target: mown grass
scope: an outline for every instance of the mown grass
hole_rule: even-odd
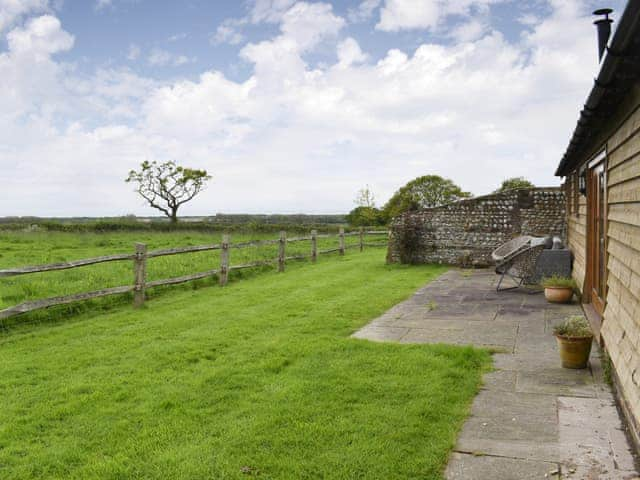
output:
[[[147,303],[141,311],[122,305],[100,315],[86,313],[51,325],[16,326],[0,338],[0,478],[99,479],[169,478],[174,479],[358,479],[439,479],[455,437],[490,359],[487,352],[471,348],[373,343],[349,338],[350,334],[444,270],[436,266],[386,266],[381,249],[321,259],[317,265],[295,264],[285,274],[265,273],[234,282],[227,287],[171,291]]]
[[[0,232],[0,269],[60,262],[120,253],[133,253],[135,242],[146,243],[149,250],[174,247],[213,244],[220,243],[222,234],[212,234],[180,231],[175,233],[157,232],[78,233],[44,232]],[[55,271],[12,277],[0,278],[0,310],[26,301],[84,292],[123,285],[130,285],[133,280],[132,261],[120,261],[60,271]],[[220,251],[209,251],[154,258],[148,260],[147,275],[149,281],[180,276],[216,268],[220,265]],[[46,312],[35,312],[3,323],[9,325],[15,322],[49,321],[81,312],[110,308],[114,305],[131,302],[130,294],[54,308]],[[231,264],[239,264],[277,258],[277,245],[231,249]],[[232,243],[279,238],[277,234],[269,233],[231,234]],[[310,254],[310,241],[287,243],[286,256]],[[318,238],[318,249],[337,248],[338,237]],[[197,288],[215,283],[216,279],[212,278],[181,286],[168,288]],[[148,292],[151,297],[164,292],[168,287],[160,287]],[[348,246],[358,243],[358,237],[348,236],[345,241]],[[245,272],[233,272],[232,276],[246,276]],[[371,237],[370,241],[379,241],[385,237]],[[291,233],[290,237],[299,237],[304,235]]]

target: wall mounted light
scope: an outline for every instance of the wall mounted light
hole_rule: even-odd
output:
[[[578,189],[580,193],[584,196],[586,196],[587,191],[586,180],[586,168],[584,167],[579,171],[578,182]]]

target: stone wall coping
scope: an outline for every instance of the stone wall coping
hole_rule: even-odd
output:
[[[418,210],[405,212],[395,218],[390,222],[392,223],[397,219],[401,218],[408,214],[413,215],[423,212],[429,212],[451,206],[468,203],[472,204],[476,202],[507,197],[507,194],[517,193],[521,191],[534,192],[544,192],[546,191],[554,193],[562,193],[563,191],[562,186],[550,186],[548,187],[530,187],[510,189],[498,192],[493,192],[488,194],[467,198],[461,199],[451,202],[432,207],[425,208]]]

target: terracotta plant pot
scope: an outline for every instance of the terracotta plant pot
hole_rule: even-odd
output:
[[[559,335],[556,335],[558,345],[561,359],[562,367],[572,369],[581,369],[586,368],[590,354],[593,338],[594,337],[571,337]]]
[[[545,287],[544,291],[547,301],[553,303],[567,303],[572,299],[573,295],[573,287]]]

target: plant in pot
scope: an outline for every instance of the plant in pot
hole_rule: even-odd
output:
[[[554,275],[554,276],[543,278],[541,283],[544,288],[545,298],[552,303],[568,303],[572,298],[577,285],[573,278]]]
[[[578,369],[586,368],[592,346],[593,334],[586,318],[580,315],[576,315],[568,317],[559,325],[554,328],[554,332],[559,348],[563,368]]]

